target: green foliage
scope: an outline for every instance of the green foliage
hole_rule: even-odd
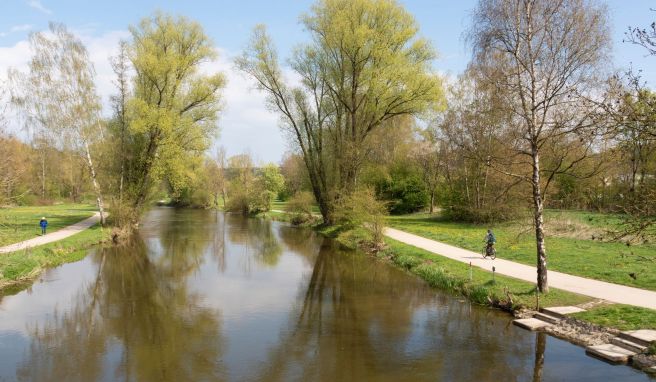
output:
[[[358,176],[369,151],[367,145],[373,132],[386,127],[386,122],[444,107],[444,97],[441,78],[431,69],[435,53],[428,40],[418,36],[418,22],[396,1],[378,0],[319,0],[301,20],[310,35],[310,42],[298,49],[291,61],[292,68],[302,80],[299,87],[287,86],[270,37],[263,26],[256,27],[250,45],[237,61],[238,67],[256,80],[260,89],[267,93],[269,105],[283,116],[283,126],[303,156],[310,180],[311,187],[326,223],[333,223],[332,211],[336,196],[353,192],[358,186]]]
[[[186,187],[194,182],[194,166],[200,166],[201,153],[207,149],[216,129],[217,115],[220,109],[220,91],[225,85],[224,75],[218,73],[207,75],[200,72],[200,64],[216,58],[216,51],[211,41],[204,33],[200,25],[183,17],[174,17],[157,12],[154,16],[143,19],[138,26],[130,28],[132,39],[128,47],[128,54],[136,73],[134,80],[134,96],[127,103],[130,150],[127,177],[135,208],[141,208],[160,180],[165,179],[175,193],[180,193]]]
[[[261,184],[260,188],[271,193],[276,197],[283,189],[285,181],[280,171],[279,167],[272,163],[269,163],[262,168],[258,177]]]
[[[393,174],[391,180],[385,184],[382,193],[386,200],[390,201],[389,206],[390,213],[395,214],[400,214],[416,212],[421,210],[426,207],[429,200],[429,193],[420,175],[414,174]]]
[[[313,220],[313,212],[314,196],[309,192],[305,191],[301,191],[290,198],[285,207],[285,211],[291,215],[291,223],[295,225],[304,224]]]
[[[355,191],[351,194],[341,198],[338,202],[335,212],[336,222],[346,229],[352,231],[360,228],[364,228],[367,234],[366,239],[376,246],[383,244],[383,231],[385,224],[385,217],[387,213],[387,208],[385,202],[380,201],[376,198],[374,190],[369,189],[363,189]]]

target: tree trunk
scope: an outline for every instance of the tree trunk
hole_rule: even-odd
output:
[[[41,156],[41,172],[42,188],[41,193],[42,197],[45,201],[46,182],[45,178],[46,176],[45,155],[45,147],[42,151]]]
[[[543,370],[545,357],[546,339],[546,333],[542,332],[540,333],[536,333],[535,358],[534,363],[534,367],[533,382],[541,382],[543,379]]]
[[[536,239],[537,259],[537,281],[539,293],[548,293],[547,268],[547,263],[544,232],[543,205],[543,198],[540,187],[540,160],[539,151],[536,145],[532,148],[533,170],[532,183],[533,193],[534,215],[534,222]]]
[[[85,151],[87,164],[89,168],[91,175],[93,187],[96,194],[96,198],[97,204],[100,214],[100,222],[101,226],[105,224],[105,220],[104,205],[100,188],[99,184],[97,180],[96,172],[93,163],[88,143],[85,140],[84,145]]]
[[[432,189],[430,195],[430,202],[429,213],[432,214],[433,214],[434,210],[434,201],[435,191],[436,190]]]

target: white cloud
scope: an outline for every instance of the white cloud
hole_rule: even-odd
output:
[[[28,0],[27,3],[28,6],[41,12],[45,14],[49,15],[53,13],[50,9],[46,8],[40,1],[41,0]]]

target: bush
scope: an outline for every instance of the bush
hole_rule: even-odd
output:
[[[356,191],[350,195],[340,199],[336,205],[335,216],[336,222],[346,228],[352,230],[361,227],[365,229],[368,234],[368,240],[376,247],[380,247],[383,243],[383,231],[385,223],[385,216],[387,212],[387,207],[385,202],[377,200],[374,191],[370,189],[365,189]]]
[[[392,214],[405,214],[419,211],[426,207],[429,201],[429,194],[421,177],[415,174],[396,174],[382,186],[381,194],[385,199],[389,201],[389,212]]]
[[[310,192],[305,191],[301,191],[290,198],[285,208],[286,212],[291,215],[291,223],[295,225],[305,224],[306,223],[313,220],[312,209],[314,198]]]

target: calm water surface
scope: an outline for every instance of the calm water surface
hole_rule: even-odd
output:
[[[392,267],[357,254],[337,250],[331,242],[309,231],[277,223],[206,211],[159,208],[148,214],[143,223],[141,239],[127,247],[94,251],[82,261],[49,270],[27,290],[0,299],[0,380],[49,381],[298,381],[649,381],[649,376],[628,367],[609,365],[586,356],[583,349],[553,338],[522,330],[511,325],[509,315],[471,305],[457,298],[426,287],[423,282]]]

